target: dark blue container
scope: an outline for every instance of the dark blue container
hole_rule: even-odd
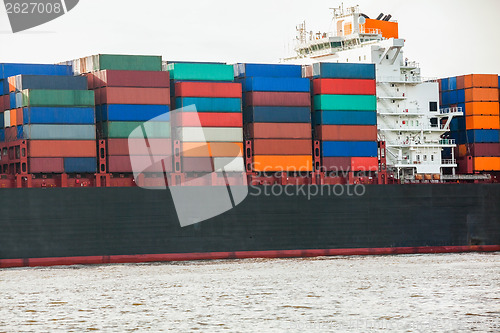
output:
[[[442,93],[442,105],[443,107],[447,107],[451,104],[450,101],[451,92],[450,91],[446,91]]]
[[[266,64],[244,63],[236,64],[234,66],[235,77],[283,77],[302,78],[302,69],[300,65],[280,64]]]
[[[465,116],[465,110],[466,112],[465,107],[465,103],[459,103],[458,102],[457,107],[461,108],[459,107],[463,108],[461,110],[464,114]]]
[[[23,126],[17,126],[17,139],[23,139]]]
[[[0,79],[0,95],[7,95],[9,92],[8,80]]]
[[[175,100],[175,107],[178,108],[190,106],[195,104],[197,112],[242,112],[241,98],[216,98],[194,97],[177,97]]]
[[[5,131],[4,129],[0,129],[0,141],[3,142],[5,141]]]
[[[457,88],[457,81],[456,77],[450,77],[448,81],[448,90],[456,90]]]
[[[16,93],[12,92],[10,94],[9,92],[10,102],[10,109],[15,109],[17,107],[16,104]]]
[[[441,85],[440,89],[442,92],[450,90],[449,89],[449,78],[442,78],[441,81]]]
[[[5,121],[4,114],[2,113],[0,113],[0,129],[6,128],[5,127]]]
[[[94,108],[90,107],[83,108],[75,107],[25,107],[23,110],[23,123],[26,124],[95,124]]]
[[[311,111],[309,107],[278,107],[280,106],[272,107],[261,106],[257,107],[244,107],[243,116],[244,123],[256,122],[281,123],[311,123]]]
[[[170,119],[169,106],[165,105],[138,105],[116,104],[96,105],[96,121],[148,121],[154,118],[158,121],[169,121]]]
[[[315,111],[313,114],[313,123],[316,125],[377,125],[377,113],[372,111]]]
[[[458,102],[458,92],[457,90],[453,90],[453,91],[446,92],[449,94],[449,104],[457,104]]]
[[[64,158],[64,169],[66,173],[89,173],[96,172],[97,166],[96,158],[90,157],[92,158],[87,157],[83,158]]]
[[[465,117],[463,116],[459,117],[455,117],[451,120],[450,127],[450,131],[464,131],[466,128],[466,124]]]
[[[322,141],[322,156],[327,157],[377,157],[378,149],[377,142],[367,141]]]
[[[457,93],[457,103],[465,103],[465,90],[463,89],[461,89],[456,91]]]
[[[9,77],[21,74],[30,75],[63,75],[72,76],[72,66],[64,65],[38,64],[31,64],[9,63],[0,63],[0,78],[5,79]]]
[[[349,63],[314,63],[313,66],[313,77],[328,78],[353,79],[376,79],[375,64]]]
[[[450,133],[450,138],[456,140],[456,144],[463,144],[467,143],[466,136],[466,131],[453,131],[451,132]]]
[[[466,133],[466,137],[464,141],[467,143],[499,143],[500,141],[500,130],[467,130]]]
[[[310,92],[310,80],[306,78],[296,78],[254,77],[247,77],[243,79],[237,79],[236,82],[242,83],[242,91],[262,91],[285,92]]]
[[[443,148],[442,153],[442,158],[447,159],[451,159],[452,155],[452,148],[448,147],[444,147],[446,148]]]
[[[21,75],[20,78],[16,78],[16,87],[18,90],[31,89],[40,89],[63,90],[87,90],[87,78],[83,76],[67,76],[45,75]]]

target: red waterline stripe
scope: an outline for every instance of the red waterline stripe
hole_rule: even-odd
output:
[[[201,260],[226,259],[263,258],[285,258],[331,256],[377,255],[406,254],[452,253],[471,252],[493,252],[500,251],[500,245],[479,245],[477,246],[446,246],[424,247],[406,247],[372,248],[334,249],[283,250],[269,251],[247,251],[225,252],[189,253],[152,254],[140,255],[127,255],[93,256],[65,257],[12,259],[0,259],[0,268],[48,266],[71,265],[105,264],[112,263],[134,263],[157,262]]]

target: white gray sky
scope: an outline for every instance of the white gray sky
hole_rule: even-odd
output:
[[[275,62],[286,55],[286,49],[295,35],[295,26],[305,19],[310,30],[329,30],[331,19],[330,7],[338,7],[342,1],[332,0],[255,0],[249,1],[223,0],[80,0],[79,4],[67,14],[53,21],[25,32],[12,34],[4,7],[0,7],[0,62],[32,62],[51,63],[99,53],[138,54],[162,55],[165,60],[244,62]],[[421,64],[423,76],[440,77],[471,73],[500,73],[500,41],[498,35],[500,28],[500,0],[344,0],[344,6],[359,4],[362,12],[374,18],[381,12],[392,15],[399,23],[400,37],[406,39],[405,56]]]

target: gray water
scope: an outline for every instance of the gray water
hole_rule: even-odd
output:
[[[309,259],[274,259],[230,260],[151,264],[139,264],[11,269],[0,270],[0,332],[73,332],[92,331],[115,332],[142,331],[265,332],[469,332],[500,332],[500,253],[486,254],[466,254],[377,256],[355,257],[328,257]]]

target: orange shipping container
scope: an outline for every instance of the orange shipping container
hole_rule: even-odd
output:
[[[242,156],[243,147],[243,143],[237,142],[208,142],[210,143],[202,142],[183,142],[182,145],[181,155],[184,157],[231,157]]]
[[[500,121],[498,116],[480,116],[474,115],[476,116],[466,116],[466,130],[481,129],[500,129]]]
[[[28,140],[28,157],[96,157],[97,154],[96,141],[92,140]]]
[[[478,102],[483,101],[498,102],[499,97],[499,93],[497,88],[467,88],[469,89],[465,89],[465,102]]]
[[[472,74],[468,75],[464,75],[464,88],[481,87],[498,88],[498,75],[494,74]]]
[[[467,155],[467,145],[463,144],[464,145],[459,145],[458,148],[458,153],[459,157],[463,157]]]
[[[474,158],[474,170],[477,171],[500,171],[500,157],[478,157]]]
[[[293,156],[279,155],[262,155],[258,156],[253,156],[253,170],[261,172],[277,172],[281,171],[296,172],[305,172],[312,171],[313,167],[312,160],[312,156],[300,155]]]
[[[499,107],[499,103],[497,102],[467,102],[469,103],[465,103],[465,110],[464,112],[466,116],[479,115],[494,115],[498,116],[500,112]]]
[[[8,124],[12,127],[17,125],[17,111],[16,109],[12,109],[11,111],[10,109],[10,124]]]

